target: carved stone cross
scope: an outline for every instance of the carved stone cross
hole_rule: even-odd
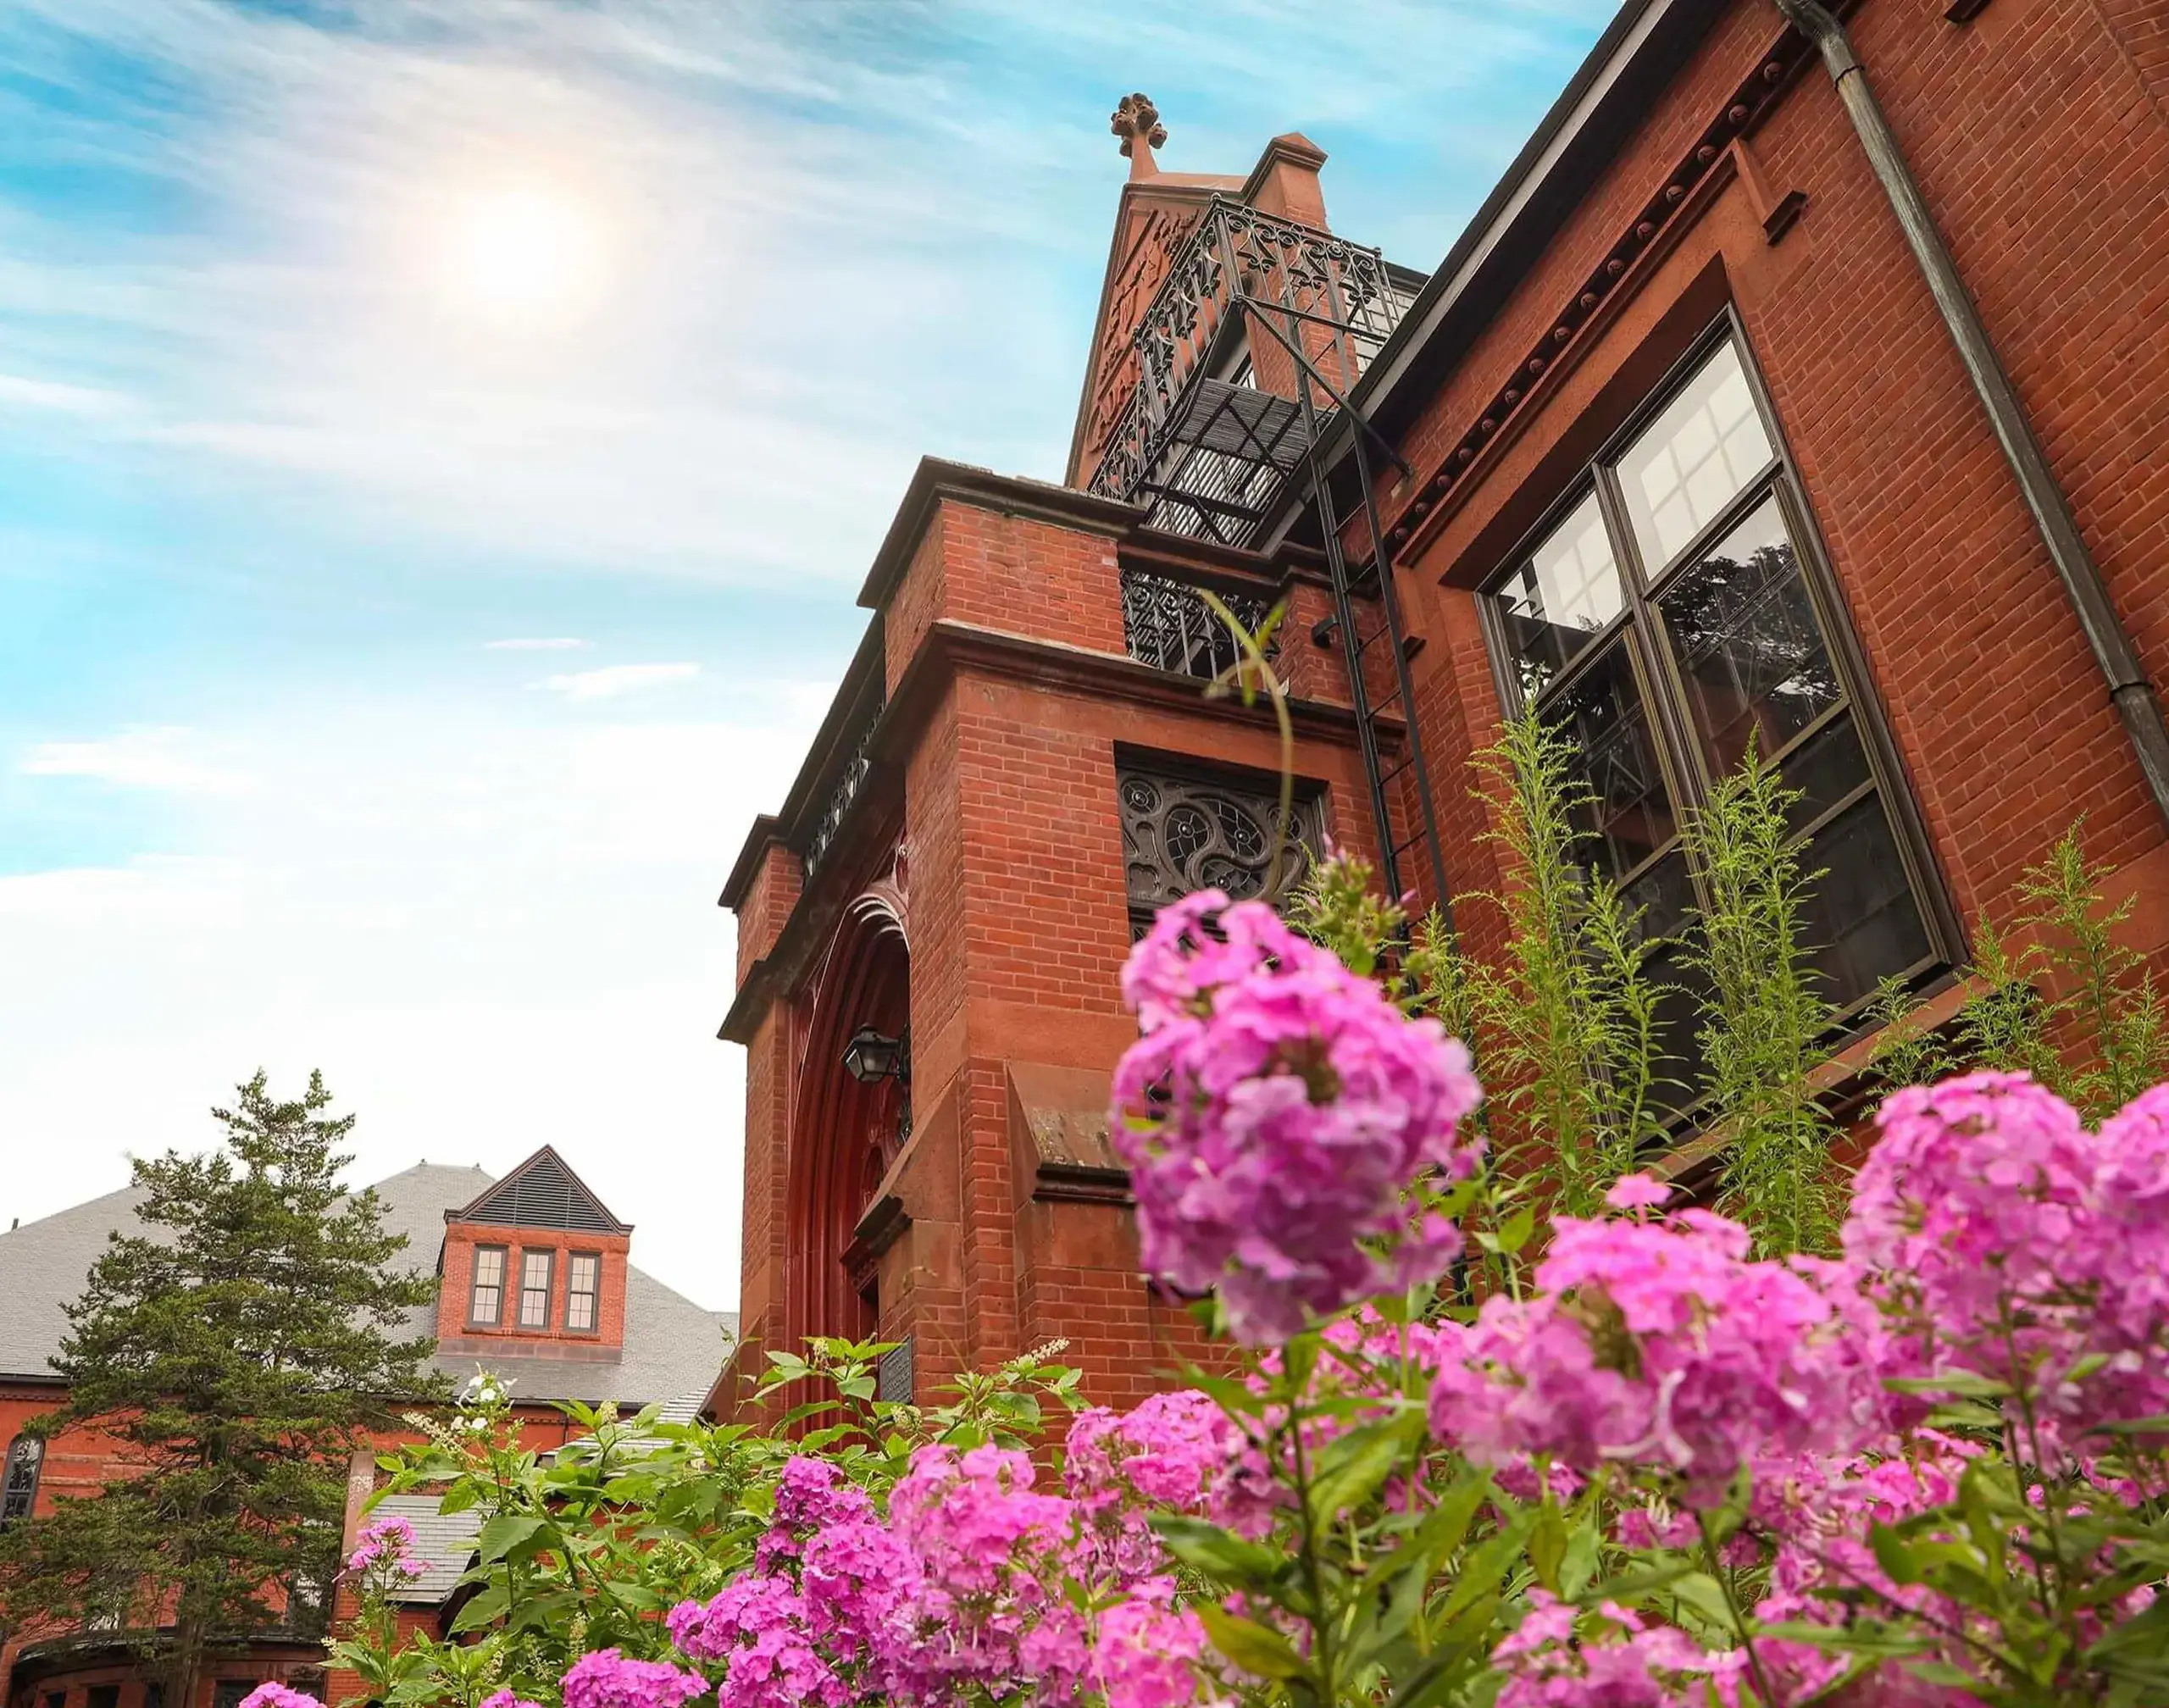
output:
[[[1130,161],[1129,177],[1133,181],[1155,175],[1158,169],[1152,151],[1166,143],[1168,132],[1151,99],[1141,92],[1123,96],[1111,118],[1111,133],[1121,139],[1119,152]]]

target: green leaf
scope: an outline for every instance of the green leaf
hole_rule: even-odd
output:
[[[1193,1608],[1217,1650],[1234,1666],[1257,1677],[1291,1680],[1306,1676],[1307,1664],[1284,1635],[1256,1622],[1232,1614],[1211,1601],[1199,1601]]]
[[[1962,1369],[1923,1378],[1885,1378],[1883,1386],[1894,1392],[1913,1394],[1953,1395],[1981,1400],[2008,1398],[2014,1391],[2010,1384]]]
[[[1501,1224],[1495,1236],[1495,1248],[1504,1255],[1517,1254],[1526,1246],[1536,1229],[1534,1207],[1524,1204]]]
[[[1911,1585],[1921,1582],[1921,1568],[1912,1549],[1892,1527],[1878,1522],[1871,1525],[1869,1538],[1871,1549],[1880,1569],[1895,1585]]]
[[[1326,1523],[1367,1502],[1404,1457],[1423,1425],[1422,1413],[1412,1410],[1388,1420],[1352,1430],[1335,1439],[1320,1456],[1318,1472],[1310,1490],[1309,1510],[1313,1523]]]
[[[472,1479],[463,1479],[452,1484],[446,1492],[440,1503],[439,1511],[441,1514],[449,1515],[470,1510],[478,1504],[483,1491],[481,1486]]]
[[[1530,1564],[1542,1586],[1555,1595],[1560,1593],[1559,1569],[1567,1546],[1567,1536],[1564,1520],[1558,1508],[1548,1503],[1539,1511],[1528,1539],[1528,1554]]]
[[[500,1513],[483,1524],[476,1541],[477,1552],[485,1564],[502,1560],[513,1550],[530,1541],[550,1522],[546,1518],[531,1514]]]
[[[1579,1596],[1594,1577],[1600,1554],[1602,1538],[1597,1524],[1593,1518],[1583,1521],[1572,1533],[1558,1569],[1560,1595],[1570,1600]]]
[[[500,1578],[488,1584],[463,1606],[450,1628],[454,1636],[493,1626],[502,1618],[510,1605],[511,1586]]]
[[[1234,1588],[1262,1591],[1280,1578],[1294,1563],[1286,1553],[1269,1549],[1201,1519],[1161,1513],[1151,1519],[1151,1527],[1178,1560],[1198,1571],[1218,1578]]]

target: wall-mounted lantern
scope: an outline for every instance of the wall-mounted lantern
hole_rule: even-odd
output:
[[[852,1079],[863,1084],[873,1085],[889,1077],[907,1084],[909,1077],[908,1044],[904,1037],[888,1037],[869,1024],[855,1030],[842,1056],[842,1066]]]

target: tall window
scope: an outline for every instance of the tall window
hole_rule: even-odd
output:
[[[550,1320],[550,1300],[554,1253],[547,1250],[524,1251],[519,1304],[519,1325],[524,1328],[547,1328]]]
[[[469,1323],[479,1326],[494,1326],[501,1323],[507,1254],[505,1248],[484,1246],[475,1248],[470,1298]]]
[[[35,1505],[44,1452],[44,1442],[30,1435],[18,1435],[10,1445],[5,1461],[4,1473],[0,1473],[0,1526],[31,1515]]]
[[[571,1332],[593,1332],[596,1327],[600,1260],[597,1254],[574,1253],[569,1258],[568,1288],[565,1328]]]
[[[1506,687],[1576,739],[1595,804],[1584,818],[1585,858],[1646,909],[1646,929],[1671,936],[1689,924],[1702,897],[1680,835],[1686,812],[1754,746],[1802,796],[1792,815],[1803,872],[1821,872],[1804,924],[1825,996],[1843,1012],[1865,1002],[1885,976],[1915,977],[1947,957],[1930,901],[1925,862],[1892,807],[1896,795],[1867,705],[1845,665],[1835,590],[1806,546],[1806,513],[1729,327],[1588,473],[1579,490],[1482,602]],[[1659,977],[1679,978],[1676,951]],[[1691,1028],[1673,1026],[1675,1050]]]

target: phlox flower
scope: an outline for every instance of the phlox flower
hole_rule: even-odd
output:
[[[1577,1643],[1575,1610],[1539,1589],[1530,1592],[1530,1607],[1518,1628],[1499,1643],[1491,1659],[1505,1677],[1496,1708],[1682,1708],[1717,1701],[1737,1703],[1747,1657],[1741,1651],[1708,1651],[1675,1627],[1648,1624],[1633,1611],[1607,1601],[1599,1610],[1606,1637],[1592,1633]]]
[[[707,1693],[710,1688],[704,1678],[665,1663],[627,1659],[615,1646],[585,1655],[562,1677],[563,1708],[682,1708],[683,1704]]]
[[[1261,1536],[1269,1526],[1278,1497],[1263,1457],[1216,1400],[1194,1389],[1152,1395],[1127,1414],[1095,1407],[1081,1412],[1072,1422],[1064,1447],[1064,1482],[1099,1565],[1118,1582],[1133,1581],[1167,1569],[1164,1553],[1147,1520],[1154,1510],[1200,1515],[1245,1535]]]
[[[1457,1139],[1458,1125],[1480,1098],[1467,1052],[1433,1020],[1408,1020],[1374,984],[1288,929],[1267,906],[1204,890],[1165,908],[1123,970],[1123,995],[1138,1013],[1142,1034],[1118,1066],[1113,1089],[1113,1143],[1132,1174],[1143,1259],[1148,1272],[1190,1291],[1218,1289],[1236,1338],[1253,1345],[1285,1339],[1303,1327],[1308,1312],[1328,1313],[1373,1293],[1437,1278],[1461,1251],[1459,1232],[1443,1216],[1407,1209],[1403,1193],[1428,1171],[1456,1180],[1473,1168],[1478,1149]]]
[[[2022,1074],[1980,1073],[1896,1093],[1880,1111],[1881,1139],[1860,1171],[1842,1237],[1845,1252],[1889,1317],[1885,1373],[1924,1380],[1957,1371],[2009,1383],[2024,1397],[2009,1409],[2030,1414],[2034,1433],[2021,1447],[2050,1456],[2097,1424],[2169,1411],[2169,1086],[2149,1090],[2093,1134],[2066,1103]]]
[[[718,1708],[789,1708],[807,1702],[840,1708],[855,1694],[824,1659],[809,1634],[806,1606],[788,1579],[752,1575],[734,1582],[705,1604],[690,1600],[679,1605],[666,1616],[666,1627],[678,1651],[692,1659],[725,1662],[725,1677],[718,1689]]]
[[[1766,1456],[1846,1448],[1883,1429],[1883,1397],[1858,1328],[1867,1311],[1831,1267],[1750,1261],[1745,1229],[1709,1212],[1686,1210],[1661,1223],[1557,1218],[1551,1245],[1534,1277],[1539,1293],[1522,1301],[1495,1295],[1470,1327],[1440,1329],[1441,1363],[1430,1401],[1433,1431],[1480,1462],[1499,1465],[1520,1454],[1545,1456],[1584,1473],[1607,1461],[1636,1462],[1680,1475],[1696,1504],[1721,1492],[1739,1467]]]
[[[861,1522],[872,1515],[872,1502],[863,1490],[850,1482],[832,1461],[802,1453],[786,1461],[776,1485],[772,1526],[757,1545],[757,1562],[761,1572],[772,1571],[779,1562],[796,1560],[807,1536],[831,1525]]]
[[[1157,1578],[1139,1585],[1130,1597],[1101,1613],[1090,1657],[1090,1673],[1109,1708],[1187,1708],[1201,1700],[1218,1699],[1209,1668],[1212,1652],[1202,1624],[1193,1611],[1173,1607],[1169,1580]]]
[[[347,1566],[350,1572],[363,1572],[380,1565],[393,1577],[419,1578],[426,1568],[414,1551],[418,1542],[410,1522],[403,1517],[394,1515],[366,1525],[357,1535],[357,1546],[348,1557]]]
[[[1051,1678],[1051,1699],[1068,1694],[1058,1676],[1081,1665],[1082,1649],[1074,1631],[1080,1617],[1062,1592],[1063,1579],[1084,1566],[1077,1551],[1079,1517],[1070,1500],[1035,1490],[1032,1461],[1022,1452],[985,1445],[962,1451],[936,1445],[919,1449],[890,1496],[890,1528],[913,1559],[912,1593],[885,1624],[882,1663],[890,1694],[917,1703],[944,1703],[1034,1677]]]
[[[275,1681],[262,1683],[241,1700],[239,1708],[324,1708],[324,1705],[313,1696]]]

